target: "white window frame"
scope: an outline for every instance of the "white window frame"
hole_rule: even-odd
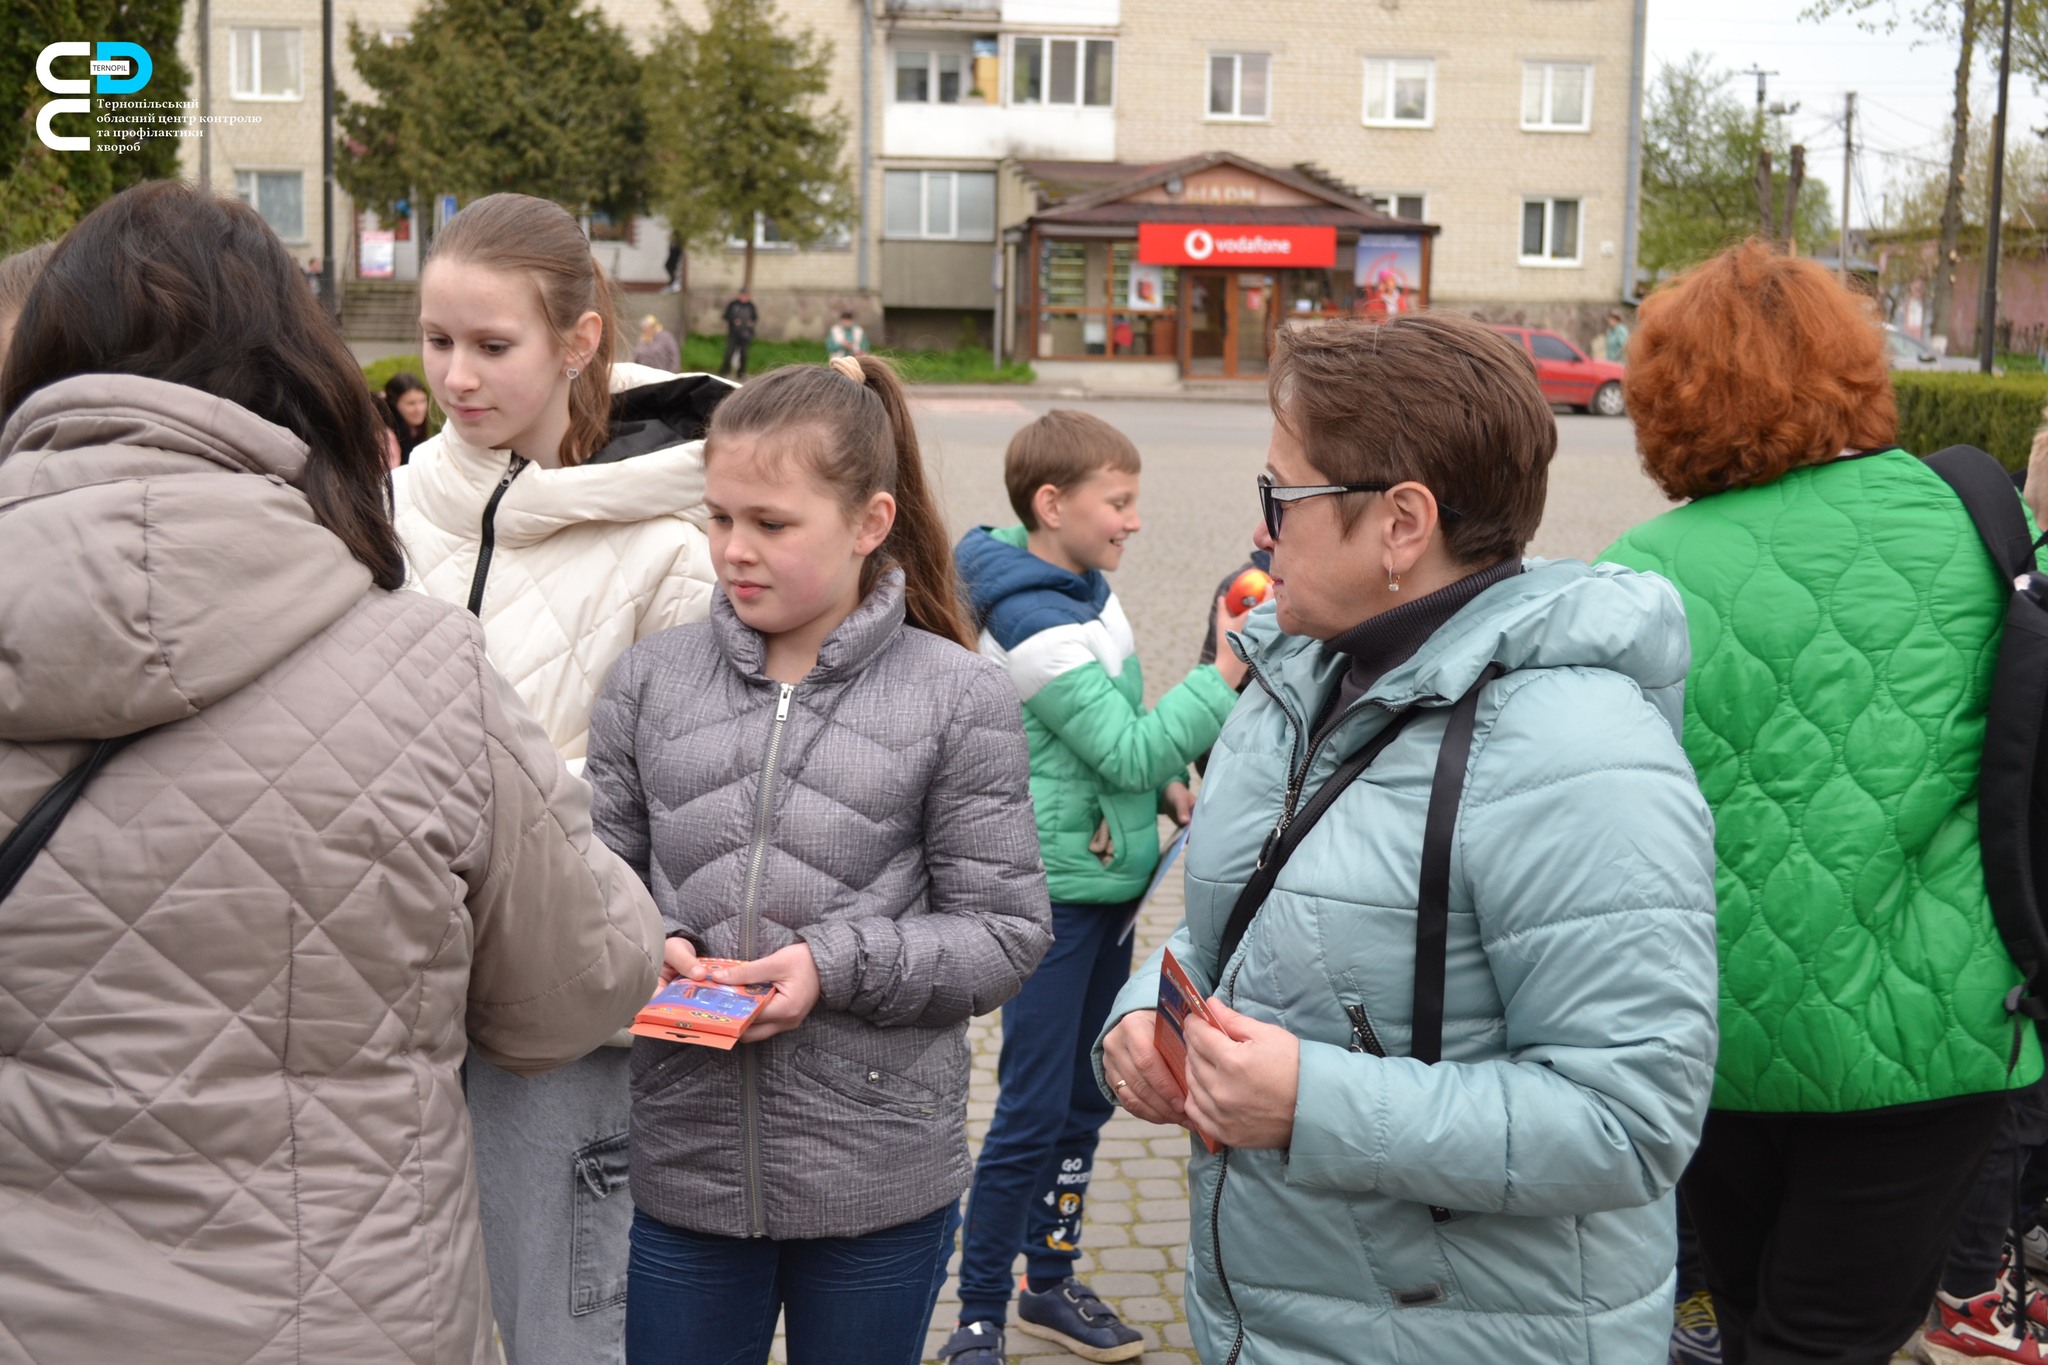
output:
[[[1004,43],[1004,62],[1002,70],[1004,104],[1011,107],[1093,109],[1112,111],[1116,110],[1120,83],[1118,39],[1102,34],[1035,33],[1008,35]],[[1056,102],[1050,98],[1051,70],[1050,44],[1058,41],[1071,41],[1077,44],[1074,102]],[[1019,101],[1016,97],[1017,48],[1024,43],[1039,44],[1042,58],[1041,77],[1043,96],[1037,101]],[[1105,41],[1110,47],[1110,98],[1106,104],[1091,104],[1086,101],[1088,44]]]
[[[230,29],[230,69],[231,97],[238,101],[267,102],[300,102],[306,98],[305,44],[303,30],[295,27],[274,25],[236,26]],[[267,32],[280,32],[292,35],[298,46],[299,60],[298,90],[290,93],[262,93],[261,61],[262,44],[260,35]],[[244,35],[248,35],[249,59],[245,73],[238,50]],[[251,82],[246,90],[238,82],[246,74]]]
[[[304,245],[310,241],[310,213],[306,189],[307,176],[302,167],[234,167],[234,189],[236,197],[261,216],[260,180],[254,178],[266,175],[297,176],[300,186],[300,211],[301,219],[298,236],[286,236],[265,218],[266,223],[282,242],[295,245]],[[241,179],[244,175],[252,177],[249,197],[243,199]]]
[[[1391,216],[1400,217],[1397,211],[1401,200],[1413,199],[1419,202],[1420,212],[1416,218],[1403,221],[1428,222],[1428,193],[1419,191],[1373,192],[1366,195],[1367,202]]]
[[[1270,123],[1273,117],[1273,53],[1267,52],[1233,51],[1210,51],[1203,69],[1204,78],[1202,100],[1205,122]],[[1266,63],[1266,111],[1259,114],[1243,114],[1243,76],[1244,62],[1253,57]],[[1219,113],[1211,108],[1210,99],[1213,92],[1214,66],[1218,60],[1229,60],[1232,64],[1231,95],[1231,112]]]
[[[1523,131],[1554,133],[1582,133],[1591,131],[1591,119],[1594,91],[1594,64],[1590,62],[1532,61],[1524,62],[1522,120],[1520,126]],[[1584,75],[1584,92],[1580,123],[1558,123],[1550,121],[1555,73],[1564,67],[1580,70]],[[1527,104],[1530,78],[1541,71],[1541,95],[1542,121],[1532,122],[1527,119]]]
[[[764,235],[767,224],[767,216],[758,212],[754,215],[753,232],[753,245],[757,251],[794,252],[805,250],[793,242],[784,240],[767,240]],[[851,233],[843,229],[822,238],[807,249],[812,252],[841,251],[851,249]],[[725,245],[729,251],[744,251],[748,243],[742,238],[728,235]]]
[[[1433,128],[1436,111],[1437,64],[1434,58],[1374,55],[1365,58],[1361,120],[1364,126],[1382,128],[1422,129]],[[1419,65],[1426,68],[1425,116],[1420,119],[1404,119],[1393,116],[1398,68],[1405,65]],[[1375,63],[1384,67],[1382,91],[1388,115],[1382,118],[1372,117],[1370,113]]]
[[[888,169],[884,175],[916,175],[919,179],[918,192],[918,234],[910,235],[890,231],[887,222],[887,193],[885,180],[883,224],[885,240],[902,241],[944,241],[991,242],[997,239],[994,220],[994,172],[974,170],[922,169]],[[991,227],[988,235],[963,237],[960,233],[959,186],[961,178],[968,176],[987,176],[990,182]],[[929,231],[932,178],[935,174],[951,177],[953,182],[949,219],[949,232],[942,234]]]
[[[1582,195],[1523,195],[1518,200],[1514,229],[1518,264],[1526,267],[1547,268],[1579,268],[1583,266],[1583,252],[1585,232],[1586,202]],[[1528,204],[1544,204],[1543,240],[1547,244],[1553,239],[1555,205],[1560,202],[1571,202],[1577,205],[1573,256],[1567,259],[1548,255],[1530,256],[1522,253],[1524,221]]]
[[[966,97],[972,89],[973,59],[971,54],[943,48],[901,49],[892,51],[889,69],[892,81],[890,104],[958,105],[967,102]],[[894,81],[898,72],[904,68],[902,59],[908,57],[922,57],[927,95],[924,100],[905,99],[898,95]],[[954,100],[946,101],[940,97],[940,60],[949,57],[958,62],[958,91]]]

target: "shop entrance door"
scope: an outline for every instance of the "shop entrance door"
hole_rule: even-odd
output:
[[[1263,378],[1267,372],[1269,350],[1276,307],[1276,276],[1254,272],[1184,270],[1182,274],[1183,349],[1181,358],[1183,377],[1213,379]]]

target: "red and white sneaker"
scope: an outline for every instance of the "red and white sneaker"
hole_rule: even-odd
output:
[[[2024,1365],[2048,1365],[2037,1326],[2015,1322],[2010,1301],[2002,1285],[1968,1299],[1957,1299],[1943,1292],[1936,1293],[1936,1324],[1925,1331],[1916,1346],[1916,1354],[1928,1365],[1961,1365],[1984,1360],[2018,1362]],[[2034,1295],[2030,1310],[2040,1301]]]

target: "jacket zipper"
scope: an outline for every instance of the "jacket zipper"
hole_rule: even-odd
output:
[[[507,470],[488,500],[483,512],[478,555],[468,597],[468,610],[480,619],[486,583],[495,545],[495,515],[500,503],[514,480],[529,462],[514,453],[510,458]]]
[[[1349,1050],[1383,1058],[1388,1056],[1362,1004],[1353,1004],[1344,1006],[1344,1012],[1351,1021],[1353,1040]],[[1450,1212],[1442,1206],[1427,1205],[1434,1222],[1441,1223],[1449,1221]]]
[[[741,958],[750,962],[757,956],[758,903],[772,818],[775,780],[786,726],[795,689],[793,684],[781,683],[762,770],[753,843],[742,905]],[[757,1067],[753,1047],[740,1048],[745,1191],[749,1231],[752,1236],[767,1235],[761,1207]]]
[[[1229,1169],[1229,1161],[1233,1149],[1225,1145],[1219,1157],[1218,1172],[1210,1207],[1212,1254],[1219,1282],[1235,1322],[1234,1339],[1223,1365],[1236,1365],[1246,1340],[1242,1314],[1236,1302],[1224,1264],[1220,1233],[1220,1204]],[[1237,964],[1232,968],[1223,988],[1228,1002],[1234,1009],[1234,986],[1244,958],[1240,951]]]

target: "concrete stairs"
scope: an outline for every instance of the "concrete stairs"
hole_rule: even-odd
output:
[[[416,338],[418,334],[419,300],[415,281],[353,280],[347,283],[342,298],[342,324],[345,337],[351,340],[395,340]]]

